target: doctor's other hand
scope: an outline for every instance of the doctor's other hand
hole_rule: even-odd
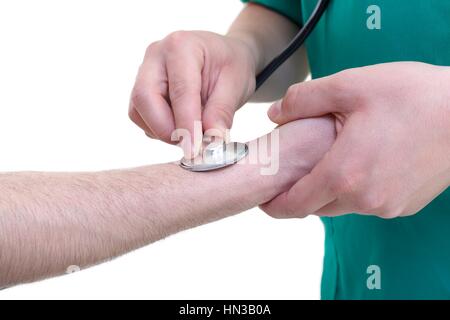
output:
[[[196,31],[179,31],[171,34],[162,40],[151,44],[147,49],[132,92],[129,111],[129,116],[149,137],[172,143],[171,136],[175,128],[189,130],[192,140],[183,142],[184,151],[189,150],[194,138],[194,121],[201,121],[204,131],[211,129],[216,129],[216,135],[220,135],[231,127],[235,111],[245,103],[254,92],[257,63],[256,52],[249,41],[244,41],[238,36],[224,36],[210,32]]]
[[[450,68],[411,62],[378,65],[348,70],[328,77],[292,86],[282,101],[275,103],[269,111],[269,117],[280,125],[296,119],[320,116],[326,114],[334,114],[337,133],[337,139],[330,150],[308,175],[301,179],[289,190],[261,207],[270,215],[279,218],[303,217],[312,214],[323,216],[335,216],[354,212],[388,218],[412,215],[418,212],[447,188],[450,184]]]

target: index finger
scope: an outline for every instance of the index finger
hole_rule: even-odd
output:
[[[141,128],[152,136],[168,143],[171,143],[171,134],[175,127],[172,111],[167,101],[167,74],[163,57],[158,44],[151,45],[147,50],[144,60],[140,68],[136,78],[136,82],[131,95],[129,113],[131,119]]]
[[[201,143],[202,135],[202,130],[195,132],[195,124],[201,125],[202,113],[201,90],[202,57],[200,57],[194,53],[189,52],[172,55],[167,57],[167,69],[170,100],[174,116],[176,129],[186,129],[190,134],[191,138],[187,141],[182,141],[182,145],[185,152],[195,143]]]
[[[268,112],[269,119],[278,124],[284,124],[294,120],[305,118],[316,117],[322,116],[328,114],[350,111],[356,97],[353,89],[348,83],[346,76],[342,74],[337,74],[293,85],[288,90],[283,98],[271,106]]]

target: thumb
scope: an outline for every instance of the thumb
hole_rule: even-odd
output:
[[[284,124],[297,119],[324,116],[322,115],[345,111],[344,108],[349,108],[350,104],[345,97],[348,96],[348,93],[343,93],[336,84],[336,81],[341,81],[336,76],[331,76],[293,85],[289,88],[283,99],[274,103],[268,111],[268,115],[271,120],[278,124]]]

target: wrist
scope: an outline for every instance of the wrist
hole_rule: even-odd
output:
[[[447,153],[449,157],[447,157],[447,174],[448,178],[447,181],[447,185],[450,186],[450,95],[447,88],[450,86],[450,67],[438,67],[442,68],[443,74],[443,79],[441,83],[442,85],[440,91],[444,93],[443,104],[443,111],[441,119],[445,119],[446,138],[445,141],[447,141],[446,146]]]
[[[255,73],[258,74],[265,66],[265,60],[263,47],[260,41],[258,41],[256,36],[248,33],[244,31],[240,31],[230,30],[226,36],[230,39],[236,41],[245,48],[249,55],[251,61],[254,67]]]

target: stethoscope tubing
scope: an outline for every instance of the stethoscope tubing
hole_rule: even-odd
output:
[[[257,75],[256,80],[256,87],[255,91],[259,89],[272,74],[287,60],[301,47],[314,29],[326,10],[331,0],[319,0],[319,1],[309,19],[308,20],[297,34],[286,48],[276,57]]]

